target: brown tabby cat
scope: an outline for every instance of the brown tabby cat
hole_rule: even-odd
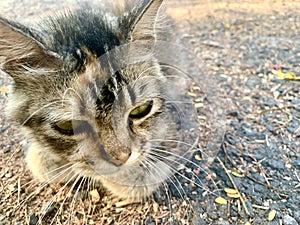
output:
[[[179,97],[186,84],[180,81],[177,69],[168,62],[173,56],[178,57],[178,52],[171,51],[163,34],[166,28],[158,15],[163,0],[139,0],[137,5],[130,11],[118,16],[99,10],[88,8],[51,18],[43,23],[38,30],[0,18],[0,59],[1,69],[13,78],[14,82],[9,93],[8,115],[22,125],[24,133],[28,140],[28,149],[25,157],[28,165],[35,177],[42,181],[51,182],[75,182],[80,178],[88,178],[100,183],[115,195],[123,198],[142,199],[157,189],[159,185],[173,175],[182,160],[186,158],[187,148],[183,148],[183,113],[177,102],[183,101]]]

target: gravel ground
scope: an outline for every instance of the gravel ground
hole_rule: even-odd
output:
[[[227,125],[210,140],[209,145],[217,150],[217,155],[211,163],[200,159],[196,153],[187,167],[182,169],[174,182],[164,186],[154,196],[144,203],[116,207],[110,196],[101,196],[100,200],[79,193],[74,207],[71,200],[67,200],[61,212],[55,217],[54,224],[66,224],[68,220],[73,224],[223,224],[275,224],[295,225],[300,223],[300,105],[299,80],[278,79],[278,69],[284,73],[290,72],[300,77],[300,19],[299,14],[300,4],[292,1],[275,2],[267,1],[236,2],[224,1],[177,0],[168,2],[168,11],[179,26],[178,40],[188,51],[187,59],[189,71],[207,95],[212,110],[215,114],[210,123],[215,124],[223,120]],[[30,183],[31,177],[23,162],[23,139],[17,135],[18,127],[5,119],[3,113],[6,101],[5,88],[10,81],[8,77],[0,73],[0,112],[0,166],[1,170],[0,195],[0,224],[36,224],[42,208],[54,197],[61,186],[48,186],[31,196],[38,184]],[[60,9],[65,6],[76,6],[76,1],[65,1],[58,6],[55,1],[18,0],[0,1],[0,14],[28,23],[35,19],[36,15],[45,16],[53,9]],[[67,194],[67,190],[59,196],[47,211],[44,223],[49,224]],[[219,196],[226,200],[226,204],[219,204],[214,201]],[[198,98],[197,88],[192,87],[190,91]],[[232,196],[226,188],[235,188]],[[208,174],[203,173],[199,166],[207,170]],[[21,201],[30,196],[24,205]]]

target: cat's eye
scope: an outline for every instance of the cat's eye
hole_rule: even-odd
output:
[[[153,105],[153,101],[148,101],[143,104],[139,106],[138,106],[131,111],[129,115],[129,118],[132,119],[140,119],[146,116],[150,113],[151,110]]]
[[[74,135],[74,130],[78,129],[81,125],[83,122],[79,120],[70,120],[68,121],[61,121],[57,122],[54,124],[54,128],[61,133],[68,135]]]

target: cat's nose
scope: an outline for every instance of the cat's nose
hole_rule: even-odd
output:
[[[125,164],[128,160],[131,154],[131,151],[130,150],[126,148],[127,149],[122,149],[122,152],[121,150],[116,158],[116,160],[122,164]]]

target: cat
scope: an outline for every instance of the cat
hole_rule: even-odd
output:
[[[140,0],[131,10],[117,16],[111,13],[87,7],[74,12],[69,12],[51,17],[34,29],[0,17],[0,69],[13,78],[13,83],[9,92],[9,100],[7,108],[8,116],[19,123],[28,142],[26,153],[26,162],[33,175],[42,182],[53,182],[66,183],[75,182],[82,178],[87,178],[99,183],[116,197],[141,200],[150,195],[175,173],[182,160],[187,160],[191,145],[184,141],[183,126],[184,110],[176,102],[182,101],[181,96],[186,84],[180,80],[184,75],[178,74],[180,70],[167,61],[174,57],[179,58],[179,49],[171,51],[164,40],[168,40],[168,35],[162,35],[165,31],[164,19],[158,16],[163,0]]]

